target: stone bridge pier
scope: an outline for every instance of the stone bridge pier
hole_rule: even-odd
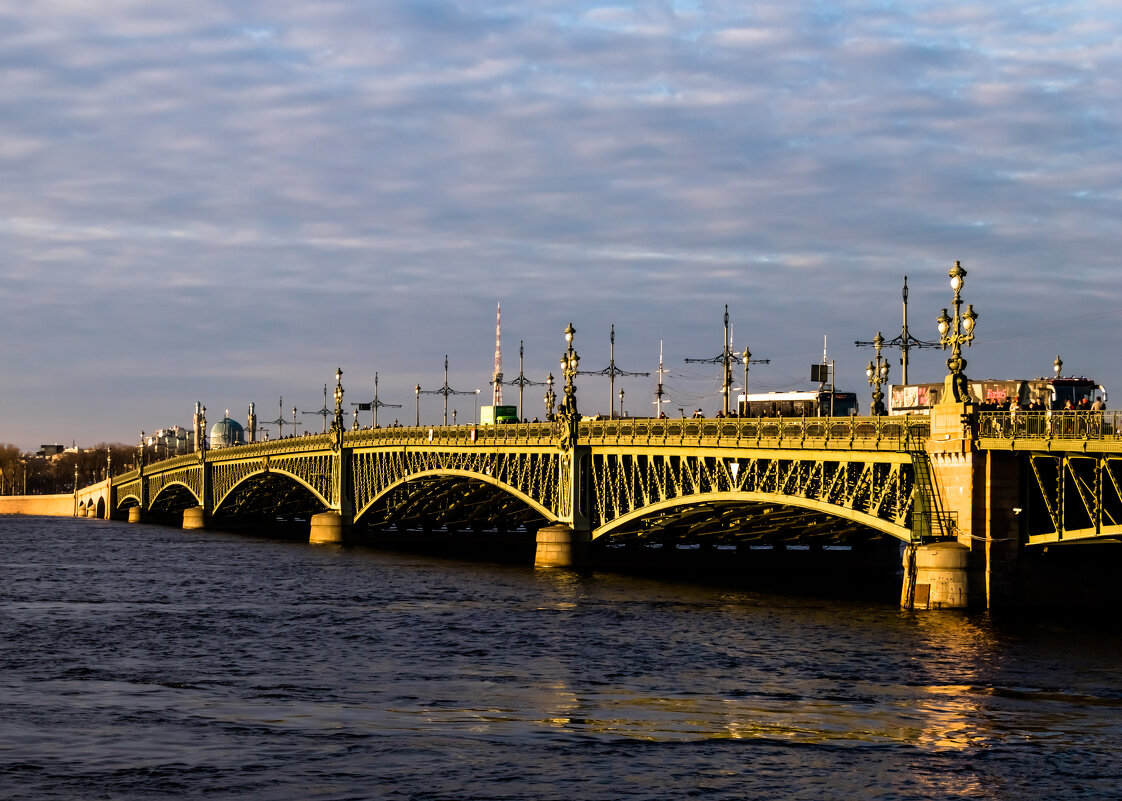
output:
[[[978,448],[976,413],[972,404],[949,402],[932,407],[930,418],[930,436],[926,445],[941,522],[936,524],[954,539],[920,546],[905,553],[905,585],[901,594],[907,606],[912,593],[911,603],[921,608],[1008,607],[1016,603],[1016,577],[1021,549],[1017,518],[1021,486],[1018,461],[1013,453]]]

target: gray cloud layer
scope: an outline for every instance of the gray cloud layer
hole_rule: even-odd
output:
[[[1046,374],[1057,351],[1071,369],[1120,387],[1111,346],[1121,328],[1114,256],[1119,250],[1120,15],[1111,4],[775,3],[703,3],[196,2],[182,6],[113,0],[95,4],[0,2],[0,229],[4,348],[0,439],[18,442],[133,440],[140,429],[187,422],[194,399],[242,416],[249,400],[271,410],[280,394],[305,409],[319,408],[322,384],[342,364],[350,400],[367,397],[376,370],[384,398],[412,406],[412,387],[440,385],[445,352],[456,388],[485,388],[491,370],[495,301],[503,301],[506,373],[517,373],[517,340],[524,339],[531,378],[555,369],[565,323],[575,322],[584,365],[607,366],[607,328],[617,325],[617,362],[627,370],[654,370],[662,339],[669,367],[684,374],[682,359],[719,353],[723,304],[730,304],[737,341],[773,363],[752,370],[760,389],[799,385],[828,333],[842,384],[864,393],[864,352],[851,342],[900,331],[900,276],[910,275],[913,334],[933,339],[933,319],[950,300],[945,271],[958,258],[968,269],[967,298],[981,314],[971,375],[1020,376]],[[676,379],[678,396],[715,410],[703,370]],[[645,414],[652,379],[626,382],[632,412]],[[938,378],[943,356],[913,356],[913,380]],[[581,385],[589,411],[606,407],[606,381]]]

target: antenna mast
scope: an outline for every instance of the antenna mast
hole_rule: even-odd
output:
[[[496,343],[495,350],[494,367],[492,379],[493,389],[493,405],[497,407],[503,404],[502,387],[503,379],[501,349],[501,302],[497,304],[496,325]]]

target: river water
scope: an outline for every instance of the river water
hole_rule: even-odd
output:
[[[871,603],[788,597],[598,573],[591,575],[295,543],[229,534],[71,519],[0,518],[0,797],[8,799],[681,799],[986,799],[1122,797],[1122,631],[1116,623],[1065,617],[995,620],[986,614],[907,612]]]

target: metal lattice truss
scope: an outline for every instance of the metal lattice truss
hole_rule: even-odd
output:
[[[565,448],[556,424],[379,429],[347,435],[339,448],[330,435],[296,438],[211,451],[204,462],[197,453],[144,467],[143,485],[137,473],[122,476],[116,486],[118,507],[129,498],[147,505],[164,493],[166,510],[196,501],[217,515],[303,517],[327,509],[342,511],[367,525],[477,526],[514,520],[521,524],[567,520],[578,497],[594,538],[682,534],[764,538],[812,532],[825,541],[886,534],[908,542],[916,537],[933,491],[917,478],[917,455],[908,450],[914,424],[879,421],[847,421],[832,428],[813,422],[721,421],[581,422],[578,439]]]
[[[142,482],[138,474],[134,472],[125,476],[115,485],[114,490],[116,497],[118,506],[122,508],[129,505],[140,505],[142,497]]]
[[[404,449],[355,451],[351,457],[355,513],[358,518],[387,493],[403,484],[429,477],[463,477],[502,487],[508,493],[518,498],[550,520],[556,520],[559,455],[557,451],[543,449],[508,451],[476,449],[452,450],[413,447]]]
[[[148,479],[148,489],[149,497],[155,501],[167,489],[177,485],[181,485],[186,488],[200,505],[203,503],[203,468],[196,458],[177,459],[180,465],[170,465],[170,469],[153,474]]]
[[[1072,541],[1122,537],[1122,455],[1068,452],[1064,453],[1032,453],[1029,458],[1034,483],[1029,483],[1027,524],[1029,544],[1045,544]]]
[[[276,474],[290,477],[311,491],[319,501],[330,507],[334,499],[332,490],[337,460],[329,449],[304,453],[281,453],[273,456],[267,455],[256,459],[240,461],[217,461],[212,466],[212,490],[215,509],[221,509],[223,501],[250,476]]]
[[[657,520],[659,526],[674,526],[686,519],[686,526],[697,527],[687,518],[699,507],[709,507],[706,517],[721,525],[713,510],[718,508],[739,510],[726,516],[726,528],[734,523],[748,531],[772,510],[781,510],[784,524],[791,522],[792,511],[799,510],[807,520],[831,521],[830,532],[839,532],[838,520],[888,534],[905,541],[912,540],[911,518],[916,502],[915,468],[909,455],[870,452],[842,454],[835,451],[755,450],[743,449],[683,449],[678,453],[652,453],[626,449],[594,453],[591,461],[594,538],[619,531],[633,533]]]

